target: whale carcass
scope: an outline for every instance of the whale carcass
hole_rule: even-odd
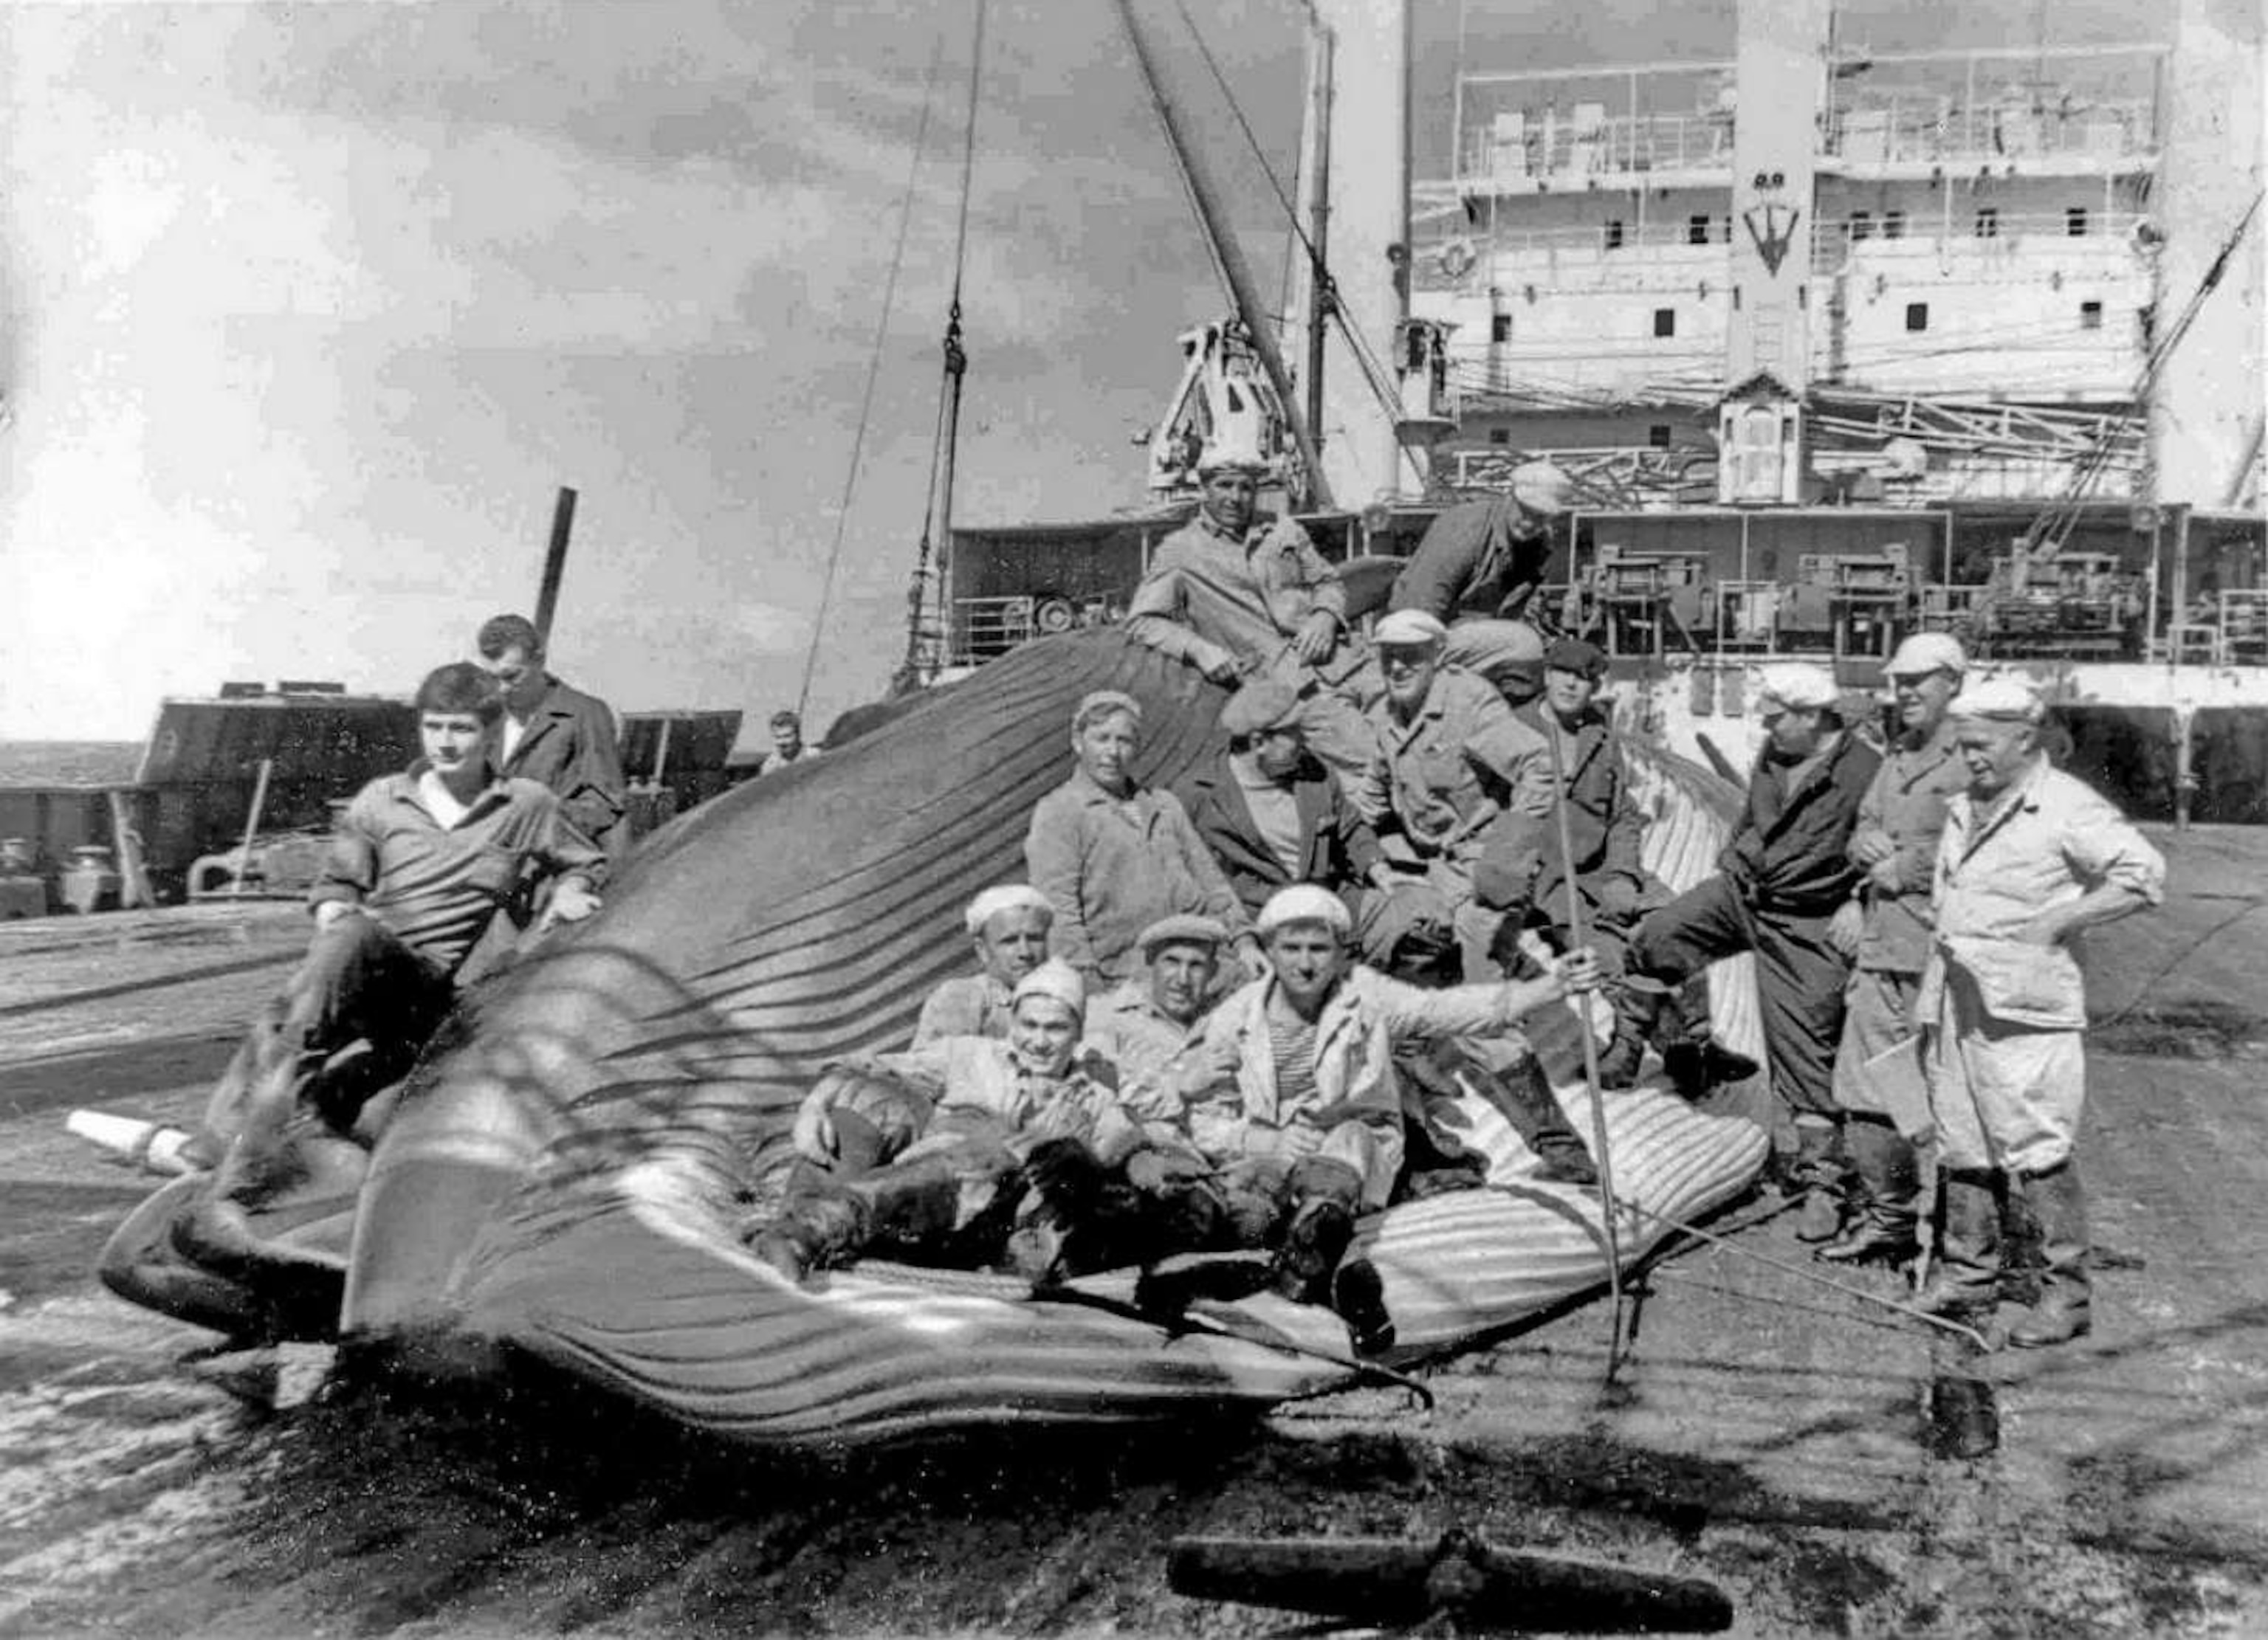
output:
[[[1119,1422],[1280,1401],[1349,1381],[1345,1333],[1335,1315],[1266,1296],[1212,1307],[1217,1325],[1170,1332],[1113,1305],[1130,1277],[1081,1283],[1099,1305],[1040,1298],[1005,1277],[869,1262],[799,1288],[747,1254],[739,1232],[781,1182],[791,1115],[821,1066],[838,1055],[902,1046],[926,992],[968,961],[960,910],[979,887],[1018,877],[1030,807],[1069,773],[1071,706],[1091,688],[1127,690],[1146,710],[1140,779],[1168,784],[1217,747],[1218,687],[1106,629],[1030,643],[961,681],[908,701],[850,745],[726,793],[648,839],[613,884],[604,908],[472,997],[418,1066],[361,1178],[248,1219],[245,1238],[269,1237],[294,1289],[277,1313],[320,1321],[336,1292],[336,1332],[431,1363],[494,1363],[508,1345],[710,1430],[760,1442],[850,1441],[990,1421]],[[1594,1195],[1541,1180],[1507,1122],[1476,1099],[1465,1136],[1491,1159],[1490,1186],[1395,1207],[1364,1231],[1399,1331],[1394,1360],[1423,1357],[1519,1322],[1603,1282],[1607,1245]],[[1644,1086],[1606,1096],[1624,1261],[1749,1187],[1769,1148],[1761,1129]],[[1675,887],[1706,874],[1725,834],[1731,790],[1690,765],[1633,746],[1640,798],[1653,808],[1646,863]],[[139,1301],[202,1320],[211,1283],[270,1280],[261,1260],[195,1259],[159,1277],[114,1283]],[[1743,964],[1712,974],[1719,1033],[1749,1052],[1758,1048],[1756,1007]],[[169,1184],[119,1234],[144,1238],[203,1188],[196,1178]],[[1555,1073],[1574,1063],[1570,1014],[1538,1039]],[[1566,1085],[1578,1129],[1588,1132],[1587,1092]]]

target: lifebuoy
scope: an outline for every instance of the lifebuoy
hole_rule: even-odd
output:
[[[1438,263],[1443,274],[1452,279],[1461,279],[1471,271],[1478,260],[1476,249],[1469,239],[1459,237],[1446,243],[1438,254]]]
[[[1056,635],[1071,630],[1077,623],[1077,610],[1068,599],[1059,597],[1043,596],[1035,602],[1033,619],[1035,630],[1044,635]]]

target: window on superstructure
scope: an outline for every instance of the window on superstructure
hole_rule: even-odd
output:
[[[1648,445],[1655,449],[1668,449],[1672,441],[1672,428],[1667,424],[1650,424],[1648,428]]]
[[[1882,218],[1881,228],[1882,237],[1886,239],[1902,239],[1905,235],[1907,215],[1903,210],[1891,210],[1885,212]]]
[[[1929,311],[1927,303],[1916,302],[1906,305],[1904,327],[1909,332],[1925,332],[1928,327]]]
[[[1690,215],[1687,226],[1688,240],[1689,245],[1707,245],[1710,241],[1712,220],[1710,216],[1705,213]]]
[[[1624,244],[1624,224],[1621,218],[1608,219],[1604,225],[1603,242],[1605,250],[1611,251],[1620,248]]]
[[[2066,208],[2066,230],[2068,237],[2086,237],[2088,232],[2089,216],[2088,208],[2080,205]]]
[[[1512,315],[1507,313],[1498,313],[1491,315],[1491,339],[1493,343],[1507,343],[1512,338]]]
[[[1980,207],[1976,212],[1974,232],[1976,237],[1983,239],[1998,238],[1999,231],[1999,213],[1997,207]]]
[[[1871,213],[1864,210],[1852,212],[1847,223],[1848,238],[1853,244],[1873,238],[1874,224]]]
[[[2080,327],[2090,331],[2102,328],[2103,315],[2103,304],[2099,300],[2089,300],[2080,303]]]
[[[1507,445],[1511,443],[1509,428],[1498,427],[1490,430],[1490,443],[1494,445]]]
[[[1675,333],[1675,310],[1671,308],[1660,308],[1653,310],[1653,334],[1657,338],[1673,337]]]

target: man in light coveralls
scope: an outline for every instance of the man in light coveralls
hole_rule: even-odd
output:
[[[2021,1349],[2061,1343],[2089,1331],[2088,1229],[2073,1145],[2083,1103],[2085,998],[2074,940],[2083,930],[2132,914],[2163,900],[2164,859],[2107,801],[2081,782],[2052,768],[2040,744],[2044,707],[2029,684],[2007,677],[1970,683],[1953,702],[1956,749],[1970,775],[1967,793],[1952,798],[1935,867],[1935,937],[1916,1006],[1939,1152],[1942,1217],[1934,1273],[1917,1302],[1935,1313],[1978,1315],[1991,1310],[1999,1278],[2003,1204],[2020,1192],[2041,1225],[2045,1265],[2039,1299],[2008,1331],[2008,1342]]]

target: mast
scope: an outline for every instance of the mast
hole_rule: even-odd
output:
[[[1312,132],[1310,236],[1313,250],[1307,278],[1307,421],[1319,450],[1323,443],[1325,352],[1334,298],[1322,270],[1328,268],[1333,84],[1336,37],[1319,18],[1311,21],[1310,47],[1314,66],[1312,99],[1308,114]]]
[[[1244,254],[1220,204],[1221,197],[1202,147],[1189,141],[1176,107],[1167,92],[1132,0],[1117,0],[1119,13],[1169,141],[1180,158],[1205,233],[1226,273],[1241,320],[1283,408],[1308,476],[1308,504],[1326,509],[1334,504],[1307,416],[1302,412],[1284,364],[1276,334]]]

